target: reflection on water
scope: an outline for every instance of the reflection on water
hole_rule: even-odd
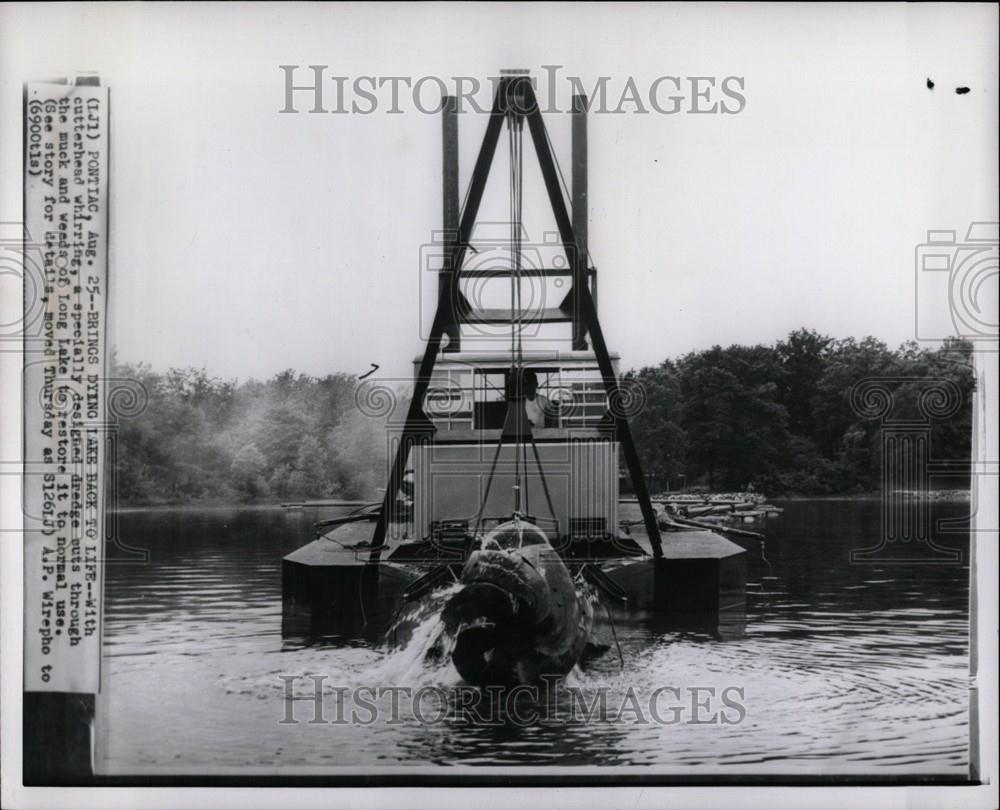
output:
[[[613,651],[568,680],[587,697],[604,692],[612,706],[631,690],[643,697],[660,688],[742,688],[747,715],[739,724],[636,723],[634,714],[591,719],[545,716],[529,726],[471,724],[453,716],[427,723],[410,716],[369,724],[310,723],[315,700],[294,700],[297,724],[282,724],[286,709],[284,675],[297,675],[312,695],[317,676],[328,694],[336,687],[459,683],[451,665],[426,669],[412,647],[402,651],[281,638],[281,557],[309,540],[316,512],[273,509],[135,510],[117,516],[125,544],[149,550],[149,562],[109,564],[106,591],[106,702],[103,758],[108,772],[137,772],[168,768],[183,772],[247,766],[257,770],[279,766],[356,767],[387,765],[654,765],[663,770],[766,771],[777,773],[925,773],[963,775],[967,768],[968,532],[939,536],[941,544],[963,549],[963,564],[849,564],[849,550],[873,545],[881,530],[879,501],[797,501],[783,503],[785,515],[769,525],[765,559],[758,545],[749,545],[747,634],[729,643],[690,633],[657,634],[640,624],[616,627],[626,667]],[[963,515],[968,505],[935,505],[935,517]]]

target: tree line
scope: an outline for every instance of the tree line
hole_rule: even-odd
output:
[[[835,340],[803,328],[774,345],[715,347],[624,374],[625,385],[640,386],[643,405],[630,419],[638,450],[654,491],[698,486],[719,490],[754,488],[773,495],[868,492],[878,490],[884,460],[880,408],[887,403],[892,420],[928,421],[934,462],[970,459],[972,391],[971,344],[952,340],[933,350],[910,342],[894,350],[874,338]],[[158,372],[145,364],[119,364],[113,376],[141,383],[148,403],[139,414],[120,421],[115,465],[118,500],[121,505],[205,502],[267,502],[322,498],[367,499],[378,497],[386,476],[387,438],[385,417],[366,415],[356,403],[358,380],[351,374],[333,374],[317,378],[287,370],[267,380],[226,381],[194,367]],[[394,413],[405,413],[406,401],[400,401]]]
[[[339,373],[317,378],[286,370],[265,381],[249,380],[242,383],[210,376],[204,369],[173,369],[161,374],[144,364],[117,366],[115,377],[140,382],[147,399],[146,406],[136,417],[120,420],[116,458],[118,499],[121,504],[160,504],[198,502],[261,502],[323,498],[373,498],[385,474],[385,423],[362,414],[354,403],[355,376]]]
[[[914,453],[913,444],[882,441],[890,429],[927,437],[928,454],[935,465],[952,461],[957,469],[971,458],[972,396],[975,385],[971,343],[950,339],[934,350],[909,341],[895,350],[875,338],[837,340],[802,328],[774,345],[715,347],[625,374],[625,380],[641,384],[646,404],[631,422],[638,450],[654,490],[689,485],[729,491],[753,488],[772,494],[825,494],[875,492],[880,488],[884,464],[905,462],[905,458],[884,459],[884,447],[897,454]],[[958,489],[969,483],[960,476],[937,485]]]

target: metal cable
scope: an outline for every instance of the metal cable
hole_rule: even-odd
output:
[[[572,198],[567,184],[561,169],[556,152],[548,133],[547,128],[543,126],[542,131],[545,136],[553,162],[556,168],[558,177],[565,196],[564,203],[568,210],[572,212]],[[585,255],[587,259],[588,267],[593,266],[592,257],[590,253],[588,243]]]

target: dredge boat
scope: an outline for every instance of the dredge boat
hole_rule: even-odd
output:
[[[286,556],[283,563],[283,629],[286,634],[378,640],[407,606],[418,605],[449,587],[441,618],[451,640],[446,652],[463,678],[475,684],[523,682],[562,675],[601,646],[593,632],[597,621],[652,621],[660,628],[700,628],[724,638],[741,634],[745,623],[745,549],[710,529],[678,523],[655,511],[627,422],[638,397],[618,383],[617,357],[609,353],[596,312],[597,273],[587,250],[587,97],[573,97],[571,203],[564,198],[559,167],[529,78],[524,71],[504,71],[501,76],[463,206],[459,206],[457,99],[446,96],[443,106],[444,222],[436,313],[423,355],[415,362],[414,390],[403,425],[393,439],[394,455],[382,504],[318,524],[316,540]],[[501,134],[509,144],[510,233],[488,266],[479,261],[477,219]],[[554,257],[527,261],[522,216],[525,133],[532,144],[558,231]],[[501,283],[509,295],[509,307],[484,306],[486,285]],[[636,504],[619,504],[619,456],[627,468]],[[569,333],[552,338],[551,324]]]

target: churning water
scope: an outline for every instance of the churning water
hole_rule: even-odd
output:
[[[657,633],[641,623],[616,625],[624,667],[614,649],[566,681],[589,702],[603,694],[609,710],[588,718],[564,712],[542,712],[535,722],[472,723],[449,713],[390,711],[389,695],[375,698],[375,722],[335,722],[338,696],[357,687],[458,687],[461,680],[446,656],[432,655],[442,630],[433,611],[411,618],[405,638],[394,646],[342,645],[331,639],[281,638],[281,557],[309,540],[316,511],[285,511],[274,508],[121,511],[117,519],[123,544],[148,551],[148,562],[114,562],[107,567],[105,687],[100,752],[103,771],[202,773],[242,768],[259,773],[294,766],[318,769],[445,765],[634,765],[685,773],[767,772],[779,774],[937,774],[962,777],[968,768],[968,529],[959,521],[937,540],[962,551],[962,562],[891,563],[879,556],[867,564],[850,564],[850,550],[874,545],[881,532],[879,501],[780,501],[786,512],[768,525],[766,549],[749,545],[747,636],[724,642],[697,633]],[[620,712],[631,691],[640,701],[667,686],[658,723],[647,712]],[[939,504],[934,517],[962,517],[968,504]],[[740,712],[720,712],[719,695],[739,695]],[[691,707],[692,700],[708,701],[704,711]],[[313,722],[319,704],[326,722]]]

